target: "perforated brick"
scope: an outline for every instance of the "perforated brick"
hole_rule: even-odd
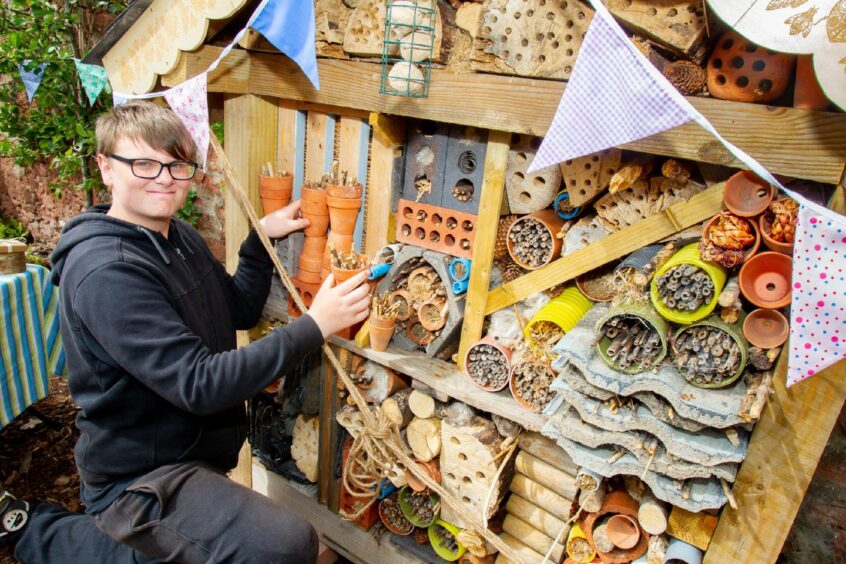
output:
[[[405,243],[457,257],[471,258],[477,223],[477,215],[401,199],[398,203],[396,222],[396,240]]]

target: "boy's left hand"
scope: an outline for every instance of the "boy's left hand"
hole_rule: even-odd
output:
[[[263,217],[260,222],[267,235],[271,238],[278,239],[286,236],[292,232],[306,228],[309,224],[308,220],[302,217],[300,200],[296,200],[285,207]]]

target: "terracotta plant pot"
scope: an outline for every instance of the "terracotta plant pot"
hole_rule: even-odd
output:
[[[335,285],[337,285],[370,268],[366,255],[358,253],[359,260],[365,260],[365,266],[360,268],[352,269],[343,269],[331,264],[331,271],[334,277]]]
[[[606,494],[599,512],[591,513],[585,513],[583,518],[577,521],[591,545],[595,546],[593,539],[592,532],[596,523],[601,521],[604,516],[617,514],[624,515],[633,519],[637,520],[638,503],[627,492],[619,490]],[[599,556],[604,563],[618,563],[629,562],[646,553],[648,545],[648,535],[640,534],[634,547],[627,549],[616,547],[610,552],[600,552]]]
[[[442,479],[438,457],[426,462],[416,462],[417,470],[424,473],[437,483],[441,483]],[[426,490],[427,486],[411,471],[406,469],[405,475],[408,486],[414,491],[419,492]]]
[[[300,257],[305,256],[314,260],[319,257],[322,260],[326,247],[327,241],[327,237],[305,237],[304,240],[303,247]]]
[[[811,110],[825,110],[829,107],[831,103],[826,96],[820,87],[813,66],[813,60],[811,55],[799,55],[797,59],[796,74],[794,88],[794,99],[793,106],[797,108]]]
[[[768,309],[779,309],[790,304],[791,294],[792,258],[785,254],[774,252],[765,252],[757,255],[744,264],[739,273],[739,282],[741,291],[744,297],[757,307]]]
[[[543,407],[538,407],[523,398],[517,391],[517,384],[515,376],[515,369],[524,363],[517,360],[511,367],[508,382],[510,391],[512,396],[524,410],[534,413],[540,413],[548,404],[550,400]],[[557,377],[548,364],[545,369],[549,377],[550,384]]]
[[[744,253],[742,263],[748,260],[757,253],[760,247],[761,239],[760,229],[758,223],[755,219],[747,218],[741,218],[747,223],[755,238],[754,242],[749,246],[743,249]],[[712,240],[709,235],[711,228],[715,226],[719,221],[721,216],[730,212],[722,212],[712,217],[706,224],[703,230],[702,240],[711,242]],[[729,268],[735,268],[740,265],[731,266],[723,261],[716,261],[723,266]]]
[[[302,189],[301,206],[303,217],[309,220],[310,224],[304,231],[306,236],[325,236],[329,225],[329,213],[326,201],[326,194],[325,190],[310,188],[303,186]]]
[[[370,332],[370,346],[372,350],[379,352],[386,350],[392,338],[396,322],[396,318],[390,319],[379,319],[372,316],[369,318]]]
[[[420,303],[418,310],[418,318],[421,324],[429,331],[436,331],[442,328],[446,324],[448,308],[445,298],[434,297]]]
[[[362,203],[360,199],[327,196],[327,201],[330,219],[330,224],[332,231],[347,235],[352,235],[354,231]]]
[[[522,217],[513,223],[509,227],[507,239],[507,245],[508,251],[515,263],[528,270],[535,270],[550,263],[559,256],[563,242],[557,235],[565,221],[560,218],[554,210],[549,209],[545,209]],[[528,220],[535,220],[541,223],[550,237],[552,245],[551,251],[542,263],[536,265],[525,262],[519,257],[511,237],[512,233],[518,232]]]
[[[312,272],[320,273],[322,266],[322,257],[315,257],[310,255],[302,254],[301,255],[298,262],[298,272],[305,270]]]
[[[762,214],[759,218],[759,226],[764,245],[771,250],[780,253],[787,255],[792,255],[794,245],[792,243],[788,243],[777,241],[770,236],[771,228],[771,224],[769,219],[767,219],[766,214]]]
[[[777,192],[775,188],[753,172],[744,170],[733,175],[727,180],[724,188],[723,199],[729,211],[740,217],[751,217],[756,216],[764,212]]]
[[[297,278],[301,281],[305,283],[311,284],[315,284],[319,285],[321,282],[321,275],[320,271],[314,272],[306,270],[300,268],[298,271]]]
[[[259,192],[265,216],[284,207],[290,203],[293,190],[293,177],[289,174],[279,176],[267,176],[259,175]]]
[[[788,320],[778,310],[772,309],[756,309],[747,316],[743,324],[743,332],[747,339],[752,345],[765,349],[770,349],[782,345],[787,339],[790,328]]]
[[[412,304],[413,299],[410,293],[406,290],[397,290],[392,292],[390,296],[391,304],[399,300],[405,303],[398,308],[397,319],[401,321],[407,320],[414,314],[414,310],[411,304]]]
[[[499,344],[493,336],[489,334],[473,345],[466,352],[463,365],[465,373],[468,377],[476,386],[485,391],[497,391],[501,390],[507,386],[509,381],[508,376],[503,379],[502,383],[490,386],[486,386],[473,377],[470,368],[472,362],[470,359],[473,354],[478,351],[480,346],[487,345],[496,349],[502,356],[501,363],[505,366],[507,376],[510,373],[512,352],[509,348]]]
[[[622,549],[630,549],[637,545],[640,538],[641,534],[638,524],[635,519],[625,515],[618,514],[610,517],[608,520],[606,529],[608,537],[615,546]]]
[[[411,341],[416,344],[424,347],[431,343],[435,338],[435,334],[432,332],[425,329],[419,321],[416,314],[414,314],[407,320],[406,327],[406,337]]]
[[[707,83],[710,94],[716,98],[744,102],[754,102],[761,103],[774,101],[784,93],[791,79],[794,56],[772,52],[756,45],[733,31],[728,31],[721,36],[711,53],[707,66]]]
[[[415,526],[403,516],[400,509],[399,513],[399,517],[401,517],[401,522],[397,523],[400,519],[390,520],[386,514],[386,507],[390,504],[395,504],[399,510],[398,494],[391,494],[391,495],[379,502],[379,515],[380,519],[387,529],[400,536],[405,536],[409,535],[415,530]]]

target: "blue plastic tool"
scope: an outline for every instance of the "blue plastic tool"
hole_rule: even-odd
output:
[[[392,265],[388,263],[382,263],[372,266],[369,272],[368,280],[375,280],[385,275],[390,269]]]

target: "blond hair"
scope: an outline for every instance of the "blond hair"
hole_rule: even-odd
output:
[[[196,161],[197,150],[194,142],[181,120],[171,109],[144,101],[132,101],[128,103],[116,106],[99,117],[96,122],[95,131],[97,142],[97,153],[108,156],[112,154],[120,139],[125,138],[135,141],[143,141],[153,149],[165,152],[180,160]]]

